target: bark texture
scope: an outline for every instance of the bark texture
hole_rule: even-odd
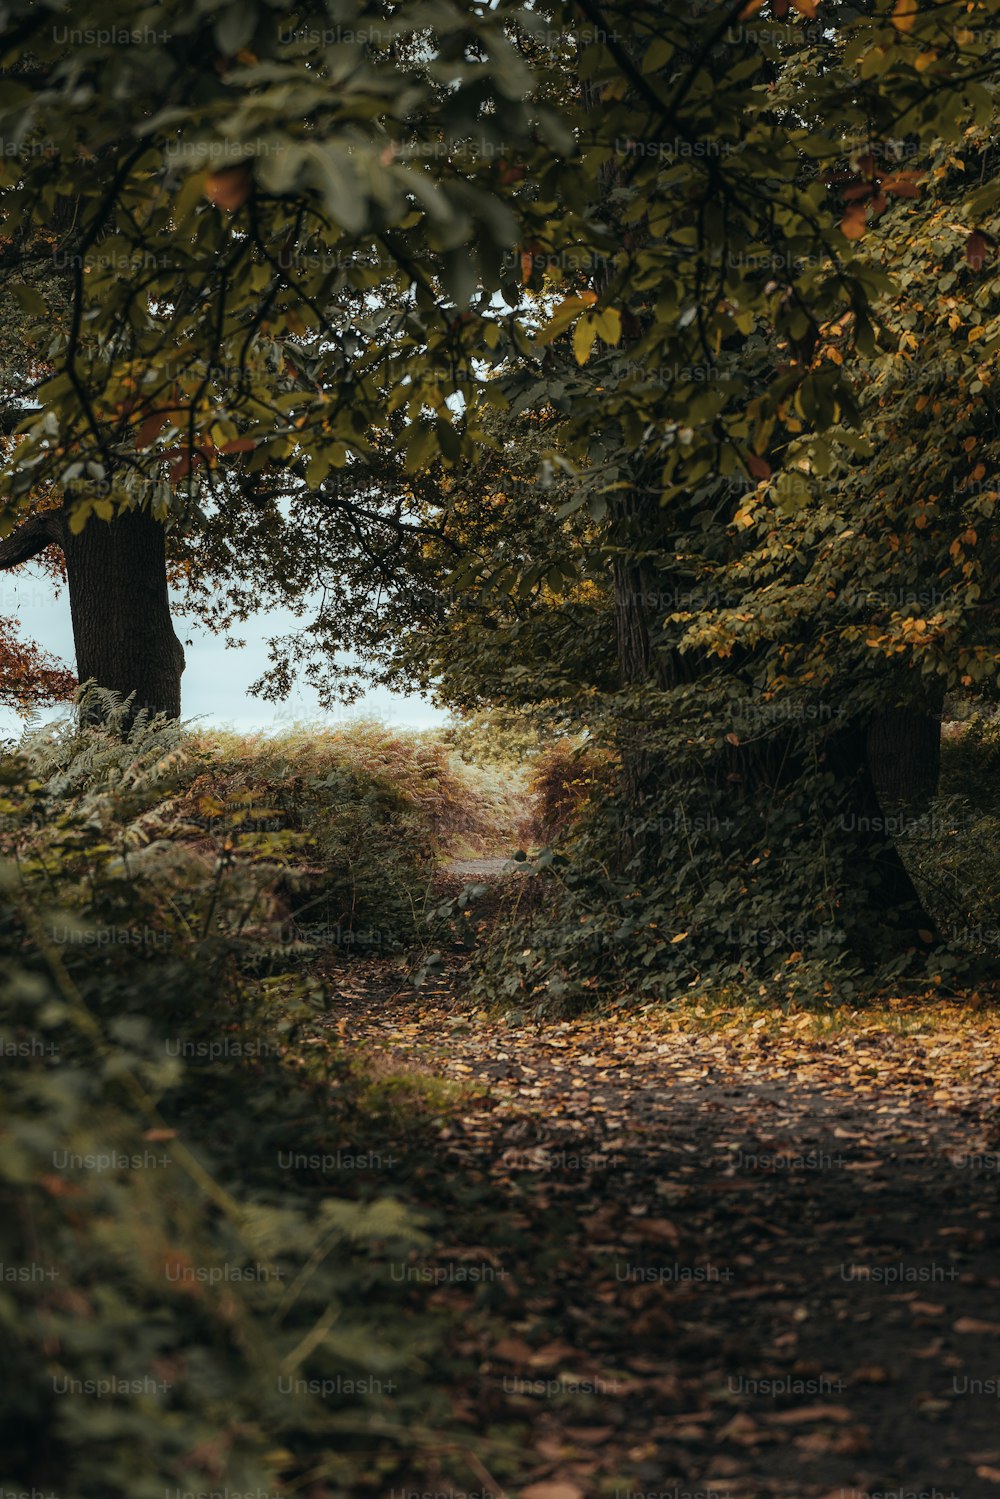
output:
[[[909,816],[917,816],[924,812],[938,790],[941,750],[941,704],[937,703],[934,711],[923,712],[909,708],[891,708],[877,715],[869,726],[867,750],[874,785],[880,802],[885,812],[901,812]]]
[[[172,626],[168,594],[164,527],[146,510],[123,511],[108,523],[91,514],[79,535],[69,529],[69,507],[30,515],[0,546],[0,570],[21,565],[54,544],[64,552],[79,682],[92,681],[125,697],[135,694],[129,721],[142,709],[178,718],[180,712],[180,680],[184,665],[184,652]]]
[[[164,527],[146,510],[120,512],[110,523],[91,515],[80,534],[74,535],[64,523],[62,543],[65,557],[79,681],[91,680],[124,696],[135,693],[133,714],[143,709],[176,717],[180,715],[180,680],[184,665],[184,651],[173,629],[168,598]]]
[[[843,852],[849,856],[849,872],[859,882],[854,894],[864,893],[863,927],[855,924],[853,933],[855,950],[870,964],[902,948],[928,951],[936,941],[934,924],[924,907],[891,834],[893,815],[879,795],[870,749],[873,725],[853,725],[832,737],[826,764],[848,790],[842,821]]]

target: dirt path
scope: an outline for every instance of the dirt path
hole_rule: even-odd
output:
[[[433,1262],[468,1278],[439,1284],[433,1294],[462,1313],[467,1333],[455,1351],[463,1375],[449,1396],[453,1416],[476,1434],[517,1431],[516,1454],[484,1444],[479,1491],[535,1499],[686,1499],[820,1499],[1000,1496],[1000,1270],[996,1209],[1000,1162],[997,1020],[945,1013],[932,1031],[907,1035],[875,1022],[819,1038],[811,1021],[792,1018],[780,1034],[764,1028],[704,1033],[666,1029],[662,1018],[516,1026],[467,1011],[446,984],[429,1000],[397,987],[389,967],[337,1012],[337,1030],[385,1066],[420,1071],[470,1087],[458,1111],[400,1165],[410,1193],[417,1185],[436,1238]],[[446,1466],[413,1476],[416,1487],[471,1484]]]
[[[503,856],[453,858],[444,866],[444,875],[452,877],[472,881],[490,882],[502,876],[505,872],[514,868],[511,860]]]

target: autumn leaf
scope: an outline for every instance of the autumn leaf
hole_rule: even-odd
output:
[[[883,179],[881,185],[882,191],[898,197],[915,198],[919,197],[918,179],[923,175],[918,173],[898,173],[889,175]]]
[[[778,1412],[766,1418],[773,1424],[784,1425],[796,1425],[819,1421],[847,1422],[853,1419],[853,1413],[845,1406],[830,1404],[804,1407]]]
[[[542,1482],[530,1485],[521,1491],[521,1499],[584,1499],[584,1492],[575,1482],[558,1480],[551,1482]]]
[[[501,158],[498,162],[498,172],[500,184],[507,186],[519,182],[525,177],[527,168],[523,165],[516,165],[508,163],[505,159]]]
[[[244,163],[225,167],[209,174],[205,182],[205,195],[214,205],[228,212],[235,212],[245,203],[250,194],[253,184],[253,177],[250,168]]]
[[[153,443],[166,424],[168,419],[167,413],[154,413],[141,421],[135,428],[135,441],[137,449],[146,449]]]
[[[634,1225],[634,1229],[639,1237],[672,1244],[678,1244],[680,1240],[679,1232],[675,1224],[669,1220],[660,1218],[638,1218]]]
[[[597,329],[594,317],[585,314],[577,323],[574,329],[572,342],[574,354],[578,364],[582,365],[587,362],[597,337]]]
[[[918,0],[896,0],[892,16],[893,25],[901,32],[909,32],[912,28],[918,15]]]
[[[840,229],[846,239],[854,241],[859,240],[865,235],[867,229],[867,207],[863,204],[856,204],[849,208],[840,222]]]
[[[987,237],[982,231],[976,230],[971,233],[966,240],[965,249],[966,260],[973,270],[978,271],[982,269],[988,255],[990,246]]]
[[[746,459],[747,467],[751,475],[758,480],[767,479],[771,476],[772,470],[770,465],[766,460],[755,454],[749,453]]]
[[[49,1195],[55,1197],[73,1197],[81,1195],[81,1189],[71,1181],[54,1173],[50,1173],[41,1176],[39,1180],[40,1184]]]

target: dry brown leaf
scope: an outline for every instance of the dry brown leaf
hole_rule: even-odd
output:
[[[584,1499],[583,1491],[575,1482],[563,1480],[533,1484],[522,1490],[520,1499]]]
[[[634,1220],[632,1228],[639,1236],[673,1244],[678,1244],[680,1237],[677,1227],[670,1221],[662,1218],[643,1218]]]
[[[228,212],[233,212],[240,208],[250,195],[253,185],[253,177],[250,168],[244,164],[222,167],[208,175],[205,182],[205,196],[216,206]]]
[[[775,1413],[765,1418],[774,1424],[791,1425],[821,1420],[848,1421],[853,1420],[853,1412],[844,1406],[836,1405],[815,1405]]]
[[[981,270],[989,253],[989,243],[986,237],[982,232],[977,230],[970,234],[966,242],[965,249],[966,259],[971,268],[977,271]]]
[[[490,1350],[493,1356],[507,1362],[516,1363],[527,1363],[532,1359],[536,1351],[528,1344],[520,1339],[511,1337],[500,1339]]]
[[[841,232],[848,240],[858,240],[864,236],[867,230],[867,207],[863,204],[853,204],[846,212],[840,223]]]

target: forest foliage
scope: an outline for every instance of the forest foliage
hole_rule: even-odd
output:
[[[267,1493],[309,1475],[318,1494],[356,1493],[405,1473],[431,1414],[419,1369],[447,1328],[406,1326],[404,1273],[426,1240],[395,1186],[355,1163],[378,1159],[380,1137],[407,1097],[405,1080],[373,1078],[323,1032],[335,990],[356,958],[383,959],[431,936],[425,927],[429,875],[446,842],[510,836],[511,806],[440,744],[363,724],[335,733],[252,740],[191,734],[173,722],[137,720],[122,741],[123,704],[112,705],[104,728],[80,728],[71,717],[33,734],[3,761],[0,841],[4,855],[0,935],[3,999],[4,1120],[0,1159],[4,1213],[0,1307],[9,1376],[2,1477],[70,1494],[109,1493],[160,1499],[166,1485]],[[318,953],[335,963],[328,982],[317,971]],[[437,1411],[435,1442],[448,1425]]]
[[[2,569],[39,558],[69,593],[80,675],[99,682],[77,721],[33,736],[2,762],[4,1060],[3,1265],[26,1270],[27,1318],[0,1296],[11,1352],[12,1484],[151,1499],[176,1482],[340,1496],[385,1491],[442,1414],[419,1379],[441,1326],[402,1315],[387,1267],[421,1251],[420,1227],[394,1193],[279,1164],[286,1149],[310,1158],[378,1137],[377,1093],[319,1034],[330,1001],[315,954],[342,965],[424,940],[423,902],[441,852],[532,840],[520,813],[528,784],[550,843],[530,861],[537,895],[489,958],[478,983],[538,1018],[600,999],[635,1003],[738,991],[787,1005],[893,992],[981,994],[995,979],[994,803],[981,784],[996,757],[997,406],[1000,207],[995,90],[1000,0],[717,0],[558,3],[166,0],[122,16],[115,0],[5,5],[1,89]],[[258,687],[281,698],[301,672],[328,705],[374,681],[422,685],[468,717],[449,739],[405,741],[379,728],[262,740],[192,734],[147,709],[179,704],[182,651],[170,625],[168,581],[181,611],[224,634],[267,605],[293,611]],[[0,632],[5,703],[64,697],[72,680],[5,626]],[[980,707],[982,726],[902,773],[908,745],[938,743],[943,717]],[[502,717],[490,766],[472,771],[463,754]],[[509,778],[499,747],[519,747],[526,779]],[[88,1400],[110,1375],[133,1383]]]

